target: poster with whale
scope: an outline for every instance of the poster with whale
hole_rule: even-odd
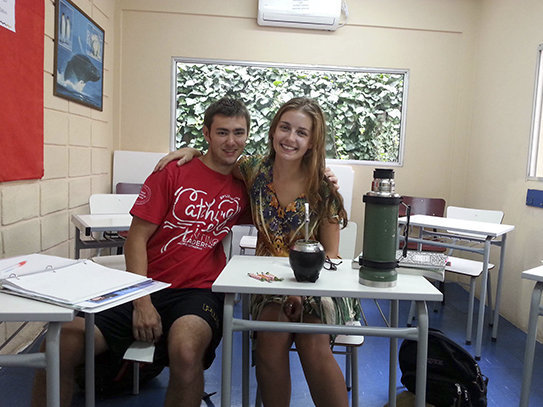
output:
[[[55,51],[54,84],[54,94],[80,104],[102,111],[103,107],[103,82],[104,30],[93,21],[80,9],[68,0],[58,0],[56,3],[55,34],[56,32]]]

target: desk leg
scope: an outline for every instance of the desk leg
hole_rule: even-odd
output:
[[[425,301],[416,301],[417,308],[418,328],[417,357],[416,378],[416,396],[415,403],[416,407],[424,407],[425,403],[427,374],[428,335],[428,327],[429,325],[427,307]]]
[[[486,298],[486,294],[488,282],[488,267],[491,243],[490,242],[490,236],[485,241],[484,248],[483,271],[482,275],[481,288],[481,292],[479,301],[479,305],[477,325],[476,341],[475,354],[475,359],[480,360],[481,355],[482,333],[483,335],[484,319],[485,308]]]
[[[86,313],[85,316],[85,407],[95,407],[95,387],[94,378],[95,374],[94,363],[94,314],[90,313]]]
[[[76,227],[75,230],[75,250],[74,257],[75,259],[79,259],[80,258],[81,242],[80,230]]]
[[[534,287],[532,295],[529,320],[529,324],[526,341],[525,350],[523,374],[520,402],[519,407],[528,407],[529,398],[532,379],[534,357],[536,340],[538,316],[542,314],[543,310],[540,306],[541,299],[543,288],[543,282],[537,282]]]
[[[61,323],[57,322],[49,322],[46,335],[46,348],[45,352],[46,366],[47,401],[47,407],[55,407],[60,405],[60,365],[59,352]]]
[[[497,336],[499,317],[499,312],[501,296],[501,291],[503,272],[504,260],[505,256],[506,238],[506,233],[502,237],[500,247],[500,263],[498,271],[497,286],[495,300],[492,331],[491,340],[496,342]],[[490,306],[490,300],[489,303]]]
[[[389,407],[396,407],[396,392],[397,372],[398,350],[398,339],[395,337],[391,337],[390,340],[389,373]],[[391,300],[390,305],[390,323],[391,327],[398,327],[399,301],[397,300]]]
[[[249,383],[250,361],[249,354],[250,350],[249,333],[248,331],[243,331],[242,334],[242,407],[249,407]],[[245,321],[249,319],[249,302],[250,296],[246,294],[241,294],[242,304],[242,317]]]
[[[232,357],[233,335],[233,320],[234,294],[230,293],[225,293],[225,299],[223,317],[223,339],[222,362],[221,402],[221,407],[227,407],[231,405],[231,393]]]
[[[351,403],[351,407],[358,407],[359,403],[359,393],[358,389],[359,383],[359,376],[358,372],[359,368],[358,366],[359,361],[358,356],[358,349],[356,346],[352,348],[351,363],[353,367],[351,370],[351,396],[352,400]]]

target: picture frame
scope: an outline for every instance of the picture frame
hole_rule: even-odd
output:
[[[53,93],[55,95],[100,111],[103,111],[103,84],[105,31],[78,7],[69,0],[57,0],[55,7],[55,29],[54,80]]]

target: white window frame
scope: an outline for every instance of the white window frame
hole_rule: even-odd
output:
[[[333,163],[355,165],[362,165],[399,167],[403,166],[405,143],[405,130],[407,118],[407,108],[409,77],[409,70],[405,69],[397,69],[350,67],[327,66],[321,65],[304,65],[290,64],[268,63],[249,61],[241,61],[231,60],[172,57],[171,113],[171,125],[170,148],[172,151],[176,149],[176,136],[177,104],[176,98],[177,94],[176,90],[177,80],[177,66],[178,62],[183,63],[206,64],[241,65],[261,67],[274,67],[290,69],[316,70],[346,72],[362,72],[392,74],[399,74],[404,75],[401,116],[398,155],[398,161],[380,161],[337,159],[327,158],[327,162]]]
[[[543,127],[542,119],[543,99],[543,44],[539,44],[537,52],[535,81],[534,92],[534,96],[532,112],[531,134],[529,152],[527,172],[527,180],[543,181],[543,139],[542,135]]]

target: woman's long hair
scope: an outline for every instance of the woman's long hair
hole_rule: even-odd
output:
[[[343,206],[343,201],[341,196],[336,189],[324,175],[325,165],[325,143],[327,131],[325,117],[320,105],[313,99],[304,97],[298,97],[290,100],[282,105],[275,115],[271,123],[268,135],[268,142],[269,156],[273,161],[275,158],[275,151],[273,147],[273,136],[280,120],[284,113],[291,110],[298,110],[308,115],[312,122],[312,132],[310,142],[312,146],[305,154],[302,160],[302,167],[308,176],[306,189],[305,193],[311,208],[315,208],[317,213],[323,218],[328,214],[327,207],[331,200],[323,204],[323,199],[321,186],[324,179],[330,186],[330,192],[333,197],[337,197],[341,203],[338,220],[345,227],[347,223],[347,215]]]

